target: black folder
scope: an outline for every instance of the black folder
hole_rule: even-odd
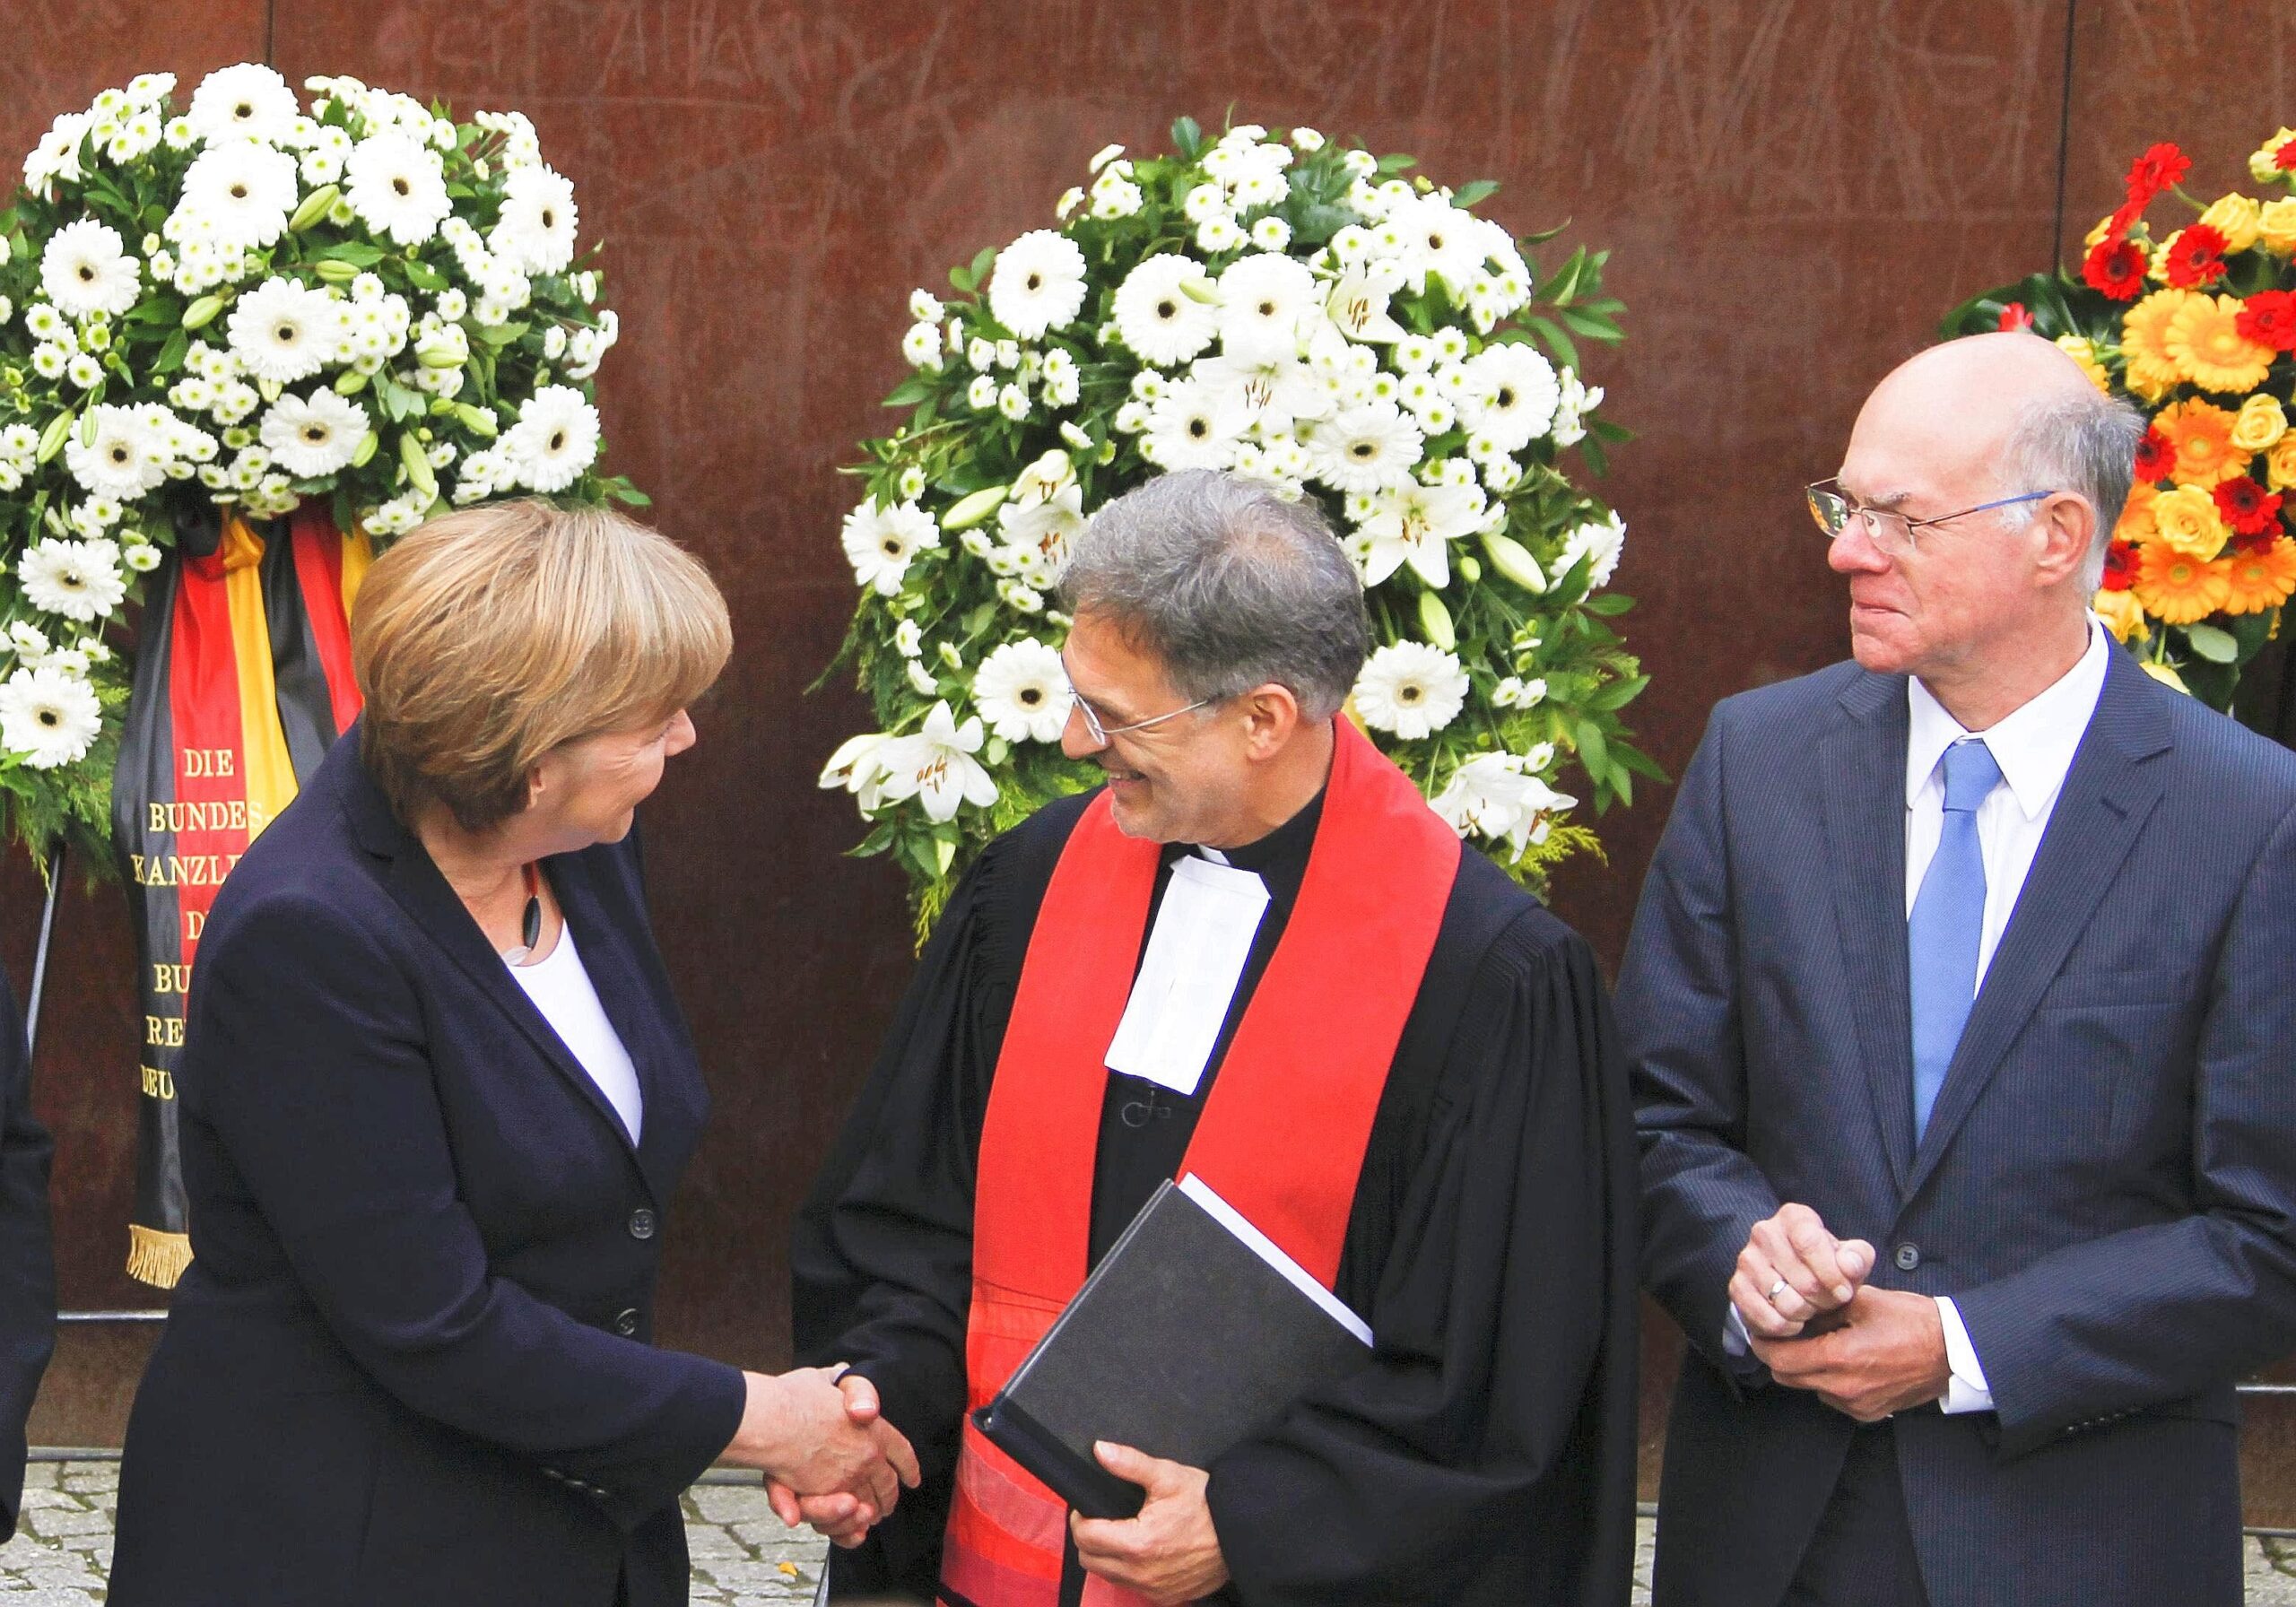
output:
[[[987,1438],[1085,1516],[1126,1518],[1138,1514],[1145,1491],[1102,1469],[1091,1451],[1103,1439],[1201,1469],[1275,1417],[1300,1394],[1352,1373],[1370,1359],[1370,1333],[1353,1315],[1196,1177],[1162,1184],[1000,1393],[972,1419]]]

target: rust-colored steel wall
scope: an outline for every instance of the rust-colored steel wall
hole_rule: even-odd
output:
[[[1613,248],[1609,282],[1630,305],[1627,347],[1596,362],[1614,416],[1639,431],[1605,489],[1632,526],[1617,586],[1642,599],[1627,628],[1656,683],[1631,713],[1661,762],[1678,771],[1717,697],[1839,656],[1842,597],[1799,506],[1798,486],[1831,470],[1864,391],[1966,293],[2037,268],[2103,207],[2128,152],[2158,136],[2222,151],[2222,173],[2291,108],[2291,21],[2277,4],[2031,0],[1975,7],[1947,0],[1469,0],[1120,4],[1113,0],[838,5],[772,0],[308,0],[71,7],[0,0],[0,153],[26,150],[49,117],[143,68],[198,71],[265,52],[291,80],[321,71],[535,118],[550,159],[578,183],[585,239],[600,239],[625,338],[602,377],[613,462],[655,493],[660,524],[707,559],[734,604],[736,660],[649,814],[657,919],[717,1091],[713,1128],[675,1212],[664,1297],[667,1339],[756,1366],[787,1354],[786,1225],[910,970],[898,873],[839,856],[858,835],[848,801],[813,789],[820,761],[865,712],[847,689],[802,697],[839,640],[854,594],[834,534],[852,491],[835,473],[898,378],[906,291],[1048,217],[1052,201],[1105,142],[1155,148],[1172,117],[1307,124],[1421,156],[1431,175],[1503,182],[1486,211],[1520,231],[1570,222],[1565,239]],[[146,1303],[119,1273],[128,1194],[133,1046],[126,925],[110,892],[67,899],[39,1101],[62,1134],[57,1201],[68,1302]],[[1565,872],[1557,904],[1614,963],[1669,796],[1659,787],[1604,824],[1612,861]],[[74,1337],[35,1425],[35,1438],[101,1443],[117,1436],[139,1342]],[[38,883],[17,855],[0,868],[0,956],[24,986]],[[1647,1325],[1647,1470],[1652,1472],[1678,1337],[1657,1317]],[[2067,90],[2073,119],[2066,222],[2057,208]],[[2134,95],[2125,59],[2142,42],[2144,82],[2182,91]]]

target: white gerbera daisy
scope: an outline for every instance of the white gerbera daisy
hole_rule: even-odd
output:
[[[1471,420],[1475,432],[1492,437],[1506,452],[1515,452],[1551,430],[1561,393],[1555,371],[1545,358],[1526,343],[1505,343],[1486,348],[1465,365],[1470,378]]]
[[[859,585],[888,596],[898,594],[911,560],[918,551],[939,548],[942,534],[935,519],[914,501],[882,506],[870,497],[848,514],[842,525],[842,543]]]
[[[1472,486],[1427,486],[1412,481],[1378,494],[1374,513],[1361,526],[1364,544],[1364,579],[1367,586],[1377,586],[1406,564],[1429,586],[1439,589],[1448,585],[1448,543],[1474,534],[1485,512],[1483,493]]]
[[[274,277],[241,297],[230,316],[228,332],[230,346],[248,371],[258,378],[286,385],[308,378],[338,358],[344,324],[339,305],[322,290]]]
[[[74,478],[92,495],[129,501],[148,494],[165,479],[170,455],[162,442],[134,409],[102,404],[91,410],[81,429],[73,431],[65,446],[65,463]]]
[[[418,246],[430,239],[452,208],[438,152],[413,135],[394,130],[372,135],[353,147],[345,163],[345,198],[360,220],[404,248]]]
[[[139,294],[140,265],[125,249],[121,237],[109,226],[84,217],[64,226],[50,239],[41,255],[41,282],[48,300],[64,313],[79,318],[98,312],[115,317],[134,308]]]
[[[125,587],[118,570],[118,548],[109,539],[75,540],[47,538],[27,548],[18,562],[18,576],[24,595],[35,609],[85,623],[108,616],[124,598]]]
[[[182,200],[164,228],[168,238],[181,243],[202,238],[221,248],[248,249],[268,247],[278,241],[299,199],[296,158],[266,145],[248,141],[230,141],[204,150],[185,172]]]
[[[1311,271],[1303,264],[1287,256],[1265,253],[1243,257],[1228,268],[1219,280],[1221,304],[1219,318],[1222,351],[1231,355],[1253,359],[1298,356],[1302,316],[1318,304],[1317,282]]]
[[[77,761],[87,754],[100,729],[100,705],[88,682],[53,668],[19,668],[0,689],[0,744],[22,755],[30,768],[46,769]]]
[[[258,436],[278,466],[298,478],[315,478],[334,473],[348,465],[370,426],[362,406],[325,387],[307,397],[291,394],[282,396],[262,421]]]
[[[1391,206],[1385,222],[1402,237],[1402,249],[1398,255],[1408,274],[1410,288],[1415,292],[1423,289],[1425,274],[1432,271],[1456,294],[1463,294],[1482,271],[1488,249],[1483,221],[1457,208],[1439,194],[1413,197]]]
[[[1211,386],[1192,377],[1169,385],[1150,408],[1142,445],[1143,455],[1166,473],[1191,468],[1227,468],[1233,461],[1237,439],[1222,429],[1220,397]]]
[[[1420,456],[1424,439],[1419,428],[1391,402],[1376,401],[1344,411],[1315,427],[1312,442],[1317,456],[1318,478],[1344,493],[1370,493],[1406,482]]]
[[[1041,640],[1026,639],[1001,644],[982,660],[973,683],[973,699],[993,734],[1009,742],[1058,743],[1068,718],[1072,696],[1058,652]]]
[[[1186,286],[1210,287],[1198,263],[1178,253],[1160,253],[1143,261],[1128,274],[1113,298],[1113,317],[1123,343],[1145,362],[1168,367],[1194,358],[1210,344],[1219,331],[1219,315],[1214,307],[1187,293]]]
[[[498,256],[510,260],[529,274],[560,273],[570,265],[576,247],[578,215],[571,182],[544,165],[516,169],[507,177],[500,218],[488,237],[488,246]]]
[[[1387,645],[1373,653],[1361,673],[1353,689],[1355,708],[1366,725],[1410,741],[1423,738],[1448,725],[1462,709],[1470,682],[1457,656],[1422,642],[1406,640]]]
[[[573,387],[552,385],[541,387],[520,409],[518,421],[507,434],[504,441],[519,482],[537,492],[553,493],[572,485],[596,460],[600,430],[598,411]]]
[[[57,117],[23,163],[23,182],[26,189],[44,199],[53,199],[53,186],[57,180],[76,184],[83,176],[77,157],[92,120],[86,113],[67,113]]]
[[[194,134],[211,143],[234,138],[276,142],[290,134],[300,111],[292,90],[278,73],[265,65],[249,63],[226,67],[210,74],[194,91],[186,116]]]
[[[1022,234],[996,256],[988,293],[991,315],[1014,336],[1035,341],[1051,329],[1065,327],[1076,318],[1086,292],[1086,262],[1075,242],[1055,231],[1039,230]]]

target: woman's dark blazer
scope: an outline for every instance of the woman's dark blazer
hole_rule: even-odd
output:
[[[656,1276],[671,1194],[700,1134],[708,1094],[646,920],[635,843],[602,846],[544,863],[602,1003],[636,1064],[645,1103],[639,1146],[531,1003],[360,763],[356,726],[228,876],[200,941],[177,1087],[194,1258],[135,1403],[126,1442],[109,1601],[117,1607],[683,1607],[689,1572],[677,1497],[734,1437],[745,1399],[737,1368],[650,1345]]]

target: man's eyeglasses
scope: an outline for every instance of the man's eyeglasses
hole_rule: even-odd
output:
[[[1149,729],[1196,710],[1209,707],[1221,699],[1200,699],[1168,713],[1126,724],[1112,725],[1106,725],[1094,707],[1089,700],[1074,691],[1072,685],[1071,695],[1096,745],[1105,745],[1113,735]]]
[[[2041,499],[2058,493],[2053,491],[2036,491],[2004,498],[1926,519],[1910,520],[1897,511],[1859,505],[1844,492],[1837,480],[1828,479],[1805,487],[1806,503],[1814,521],[1830,541],[1842,536],[1854,520],[1862,520],[1867,535],[1881,551],[1894,556],[1907,556],[1918,551],[1916,531],[1983,511]]]

